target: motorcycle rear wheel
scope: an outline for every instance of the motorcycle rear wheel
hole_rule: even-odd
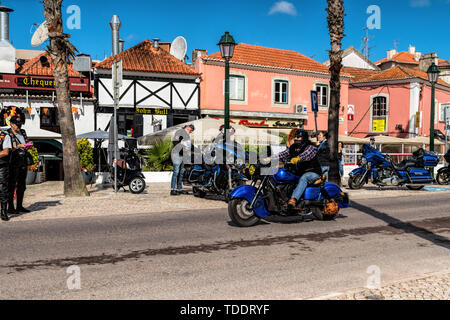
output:
[[[338,215],[325,215],[323,209],[322,209],[318,207],[312,207],[311,210],[315,218],[320,221],[329,221],[334,219]]]
[[[146,184],[144,179],[140,177],[135,177],[130,181],[129,188],[131,193],[135,194],[139,194],[143,192],[145,190]]]
[[[418,186],[414,185],[407,185],[406,187],[410,190],[417,191],[421,190],[426,186],[420,185]]]
[[[229,216],[233,223],[240,227],[251,227],[257,224],[260,220],[253,211],[248,209],[248,206],[251,204],[245,199],[240,198],[236,198],[229,201],[228,206],[228,210]]]
[[[437,181],[439,185],[446,185],[450,184],[450,172],[446,171],[441,171],[443,172],[439,172],[436,178],[436,182]]]

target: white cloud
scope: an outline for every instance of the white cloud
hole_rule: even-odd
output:
[[[431,4],[431,0],[410,0],[410,6],[414,8],[416,8],[429,7]]]
[[[281,13],[290,15],[295,16],[297,15],[297,10],[295,6],[290,2],[284,1],[278,1],[280,2],[276,2],[272,7],[269,12],[269,15],[272,15],[277,13]]]

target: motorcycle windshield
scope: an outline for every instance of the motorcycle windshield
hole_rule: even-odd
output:
[[[368,160],[366,161],[370,162],[374,164],[377,164],[385,161],[385,159],[382,153],[374,148],[367,144],[365,145],[363,145],[363,151],[364,157]]]

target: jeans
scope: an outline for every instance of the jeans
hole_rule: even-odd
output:
[[[184,167],[184,163],[182,162],[180,163],[173,163],[173,173],[171,183],[171,190],[182,190],[182,186]]]
[[[322,169],[322,173],[326,176],[326,180],[328,183],[328,176],[330,168],[330,166],[322,166],[321,169]]]
[[[340,176],[343,177],[344,175],[344,170],[343,163],[340,159],[339,161],[339,168]]]
[[[308,185],[310,185],[317,181],[320,177],[317,173],[311,172],[307,172],[301,177],[296,188],[293,193],[292,198],[294,198],[297,200],[299,200],[305,191]]]

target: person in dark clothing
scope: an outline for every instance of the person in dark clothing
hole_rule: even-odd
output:
[[[27,164],[27,145],[29,142],[25,130],[21,129],[22,125],[24,124],[20,116],[13,116],[10,120],[11,129],[8,130],[9,135],[5,137],[3,147],[11,149],[11,159],[9,169],[9,190],[8,209],[8,213],[12,214],[25,213],[29,213],[30,211],[23,207],[23,201],[26,188]],[[16,188],[17,202],[16,208],[14,208],[14,195]]]
[[[318,137],[318,156],[322,171],[326,176],[327,182],[328,180],[328,175],[330,168],[330,148],[327,140],[327,136],[328,136],[327,132],[319,132]]]
[[[338,160],[340,176],[343,177],[344,175],[343,158],[344,143],[340,142],[338,144]]]
[[[194,125],[190,124],[175,132],[174,137],[172,141],[174,146],[172,151],[173,173],[171,183],[171,191],[170,195],[175,196],[183,193],[182,189],[182,185],[184,166],[184,158],[188,156],[190,158],[193,147],[192,143],[189,136],[195,129]]]
[[[289,153],[283,152],[278,155],[279,160],[285,162],[289,162],[294,165],[294,173],[301,177],[296,188],[293,193],[288,205],[291,207],[295,207],[298,201],[306,190],[307,186],[320,179],[322,172],[318,157],[317,148],[313,146],[309,139],[308,132],[300,128],[295,134],[295,138],[294,142],[289,149]]]
[[[6,221],[10,221],[7,213],[8,199],[9,191],[8,193],[9,174],[10,152],[11,148],[5,148],[4,145],[5,138],[9,134],[6,132],[0,131],[0,191],[1,213],[1,220]]]

